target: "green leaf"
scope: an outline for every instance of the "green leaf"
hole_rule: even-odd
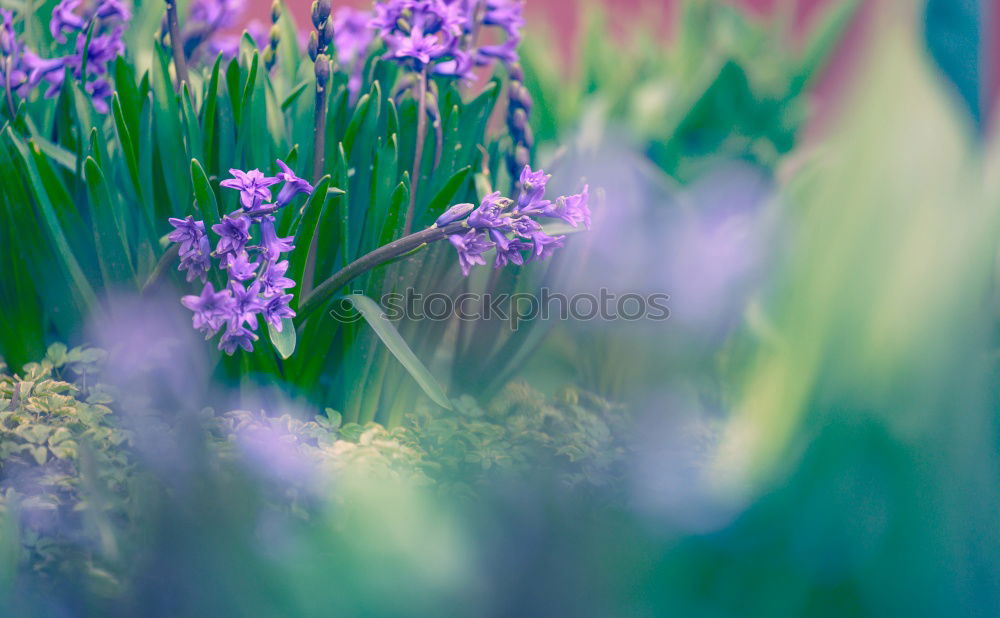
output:
[[[119,96],[115,93],[112,98],[112,113],[118,140],[122,150],[131,179],[138,195],[145,202],[144,197],[149,189],[143,186],[140,180],[138,159],[135,147],[121,103]]]
[[[310,258],[313,243],[321,217],[325,211],[331,180],[330,176],[324,176],[317,185],[302,210],[302,220],[295,237],[295,245],[298,249],[290,255],[291,262],[289,276],[295,281],[300,282],[302,289],[311,288],[312,281],[306,281],[303,276]],[[305,293],[301,291],[300,296]]]
[[[61,146],[50,141],[41,136],[36,133],[32,135],[32,140],[38,147],[41,151],[61,166],[70,171],[75,173],[77,164],[77,156]]]
[[[111,193],[99,164],[93,157],[87,157],[84,164],[84,177],[87,185],[92,207],[93,225],[99,264],[106,284],[122,283],[135,278],[135,273],[129,255],[129,247],[123,215],[119,202]]]
[[[205,220],[207,229],[220,222],[221,218],[216,197],[208,177],[203,167],[197,159],[192,159],[190,166],[191,179],[192,179],[197,207]]]
[[[69,280],[76,289],[84,307],[97,307],[96,295],[72,251],[41,179],[36,165],[29,152],[29,145],[19,139],[8,125],[5,134],[14,146],[21,157],[28,171],[31,186],[42,215],[42,219],[59,260]],[[37,145],[32,142],[30,148],[40,155],[41,151]]]
[[[357,294],[343,296],[353,305],[372,328],[381,341],[402,365],[429,398],[442,407],[450,410],[452,407],[443,388],[426,367],[416,356],[391,322],[384,316],[382,308],[367,296]]]
[[[288,359],[293,353],[296,347],[296,331],[292,318],[282,318],[282,329],[279,333],[275,327],[268,323],[268,332],[271,341],[276,350],[283,359]]]
[[[446,182],[440,191],[432,198],[427,207],[427,211],[433,215],[439,214],[452,205],[451,202],[454,197],[466,180],[469,173],[472,169],[470,165],[467,165],[453,174]]]
[[[308,87],[310,84],[310,80],[305,80],[293,89],[291,93],[287,96],[281,104],[281,109],[284,113],[288,110]]]

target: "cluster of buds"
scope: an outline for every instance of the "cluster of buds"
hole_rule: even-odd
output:
[[[318,88],[325,89],[329,81],[331,70],[328,52],[329,46],[334,38],[334,24],[331,18],[332,7],[331,0],[315,0],[312,5],[311,17],[315,30],[310,35],[307,47],[309,55],[315,65],[315,76]]]
[[[507,157],[508,169],[512,178],[517,177],[518,171],[523,169],[530,163],[530,152],[534,144],[534,138],[529,122],[533,101],[525,84],[523,71],[519,63],[514,63],[508,66],[508,73],[509,77],[508,90],[507,126],[513,142],[511,150]]]
[[[268,43],[263,52],[262,57],[267,71],[270,72],[274,66],[277,60],[277,51],[280,40],[280,28],[279,23],[282,12],[282,6],[280,0],[274,0],[271,9],[271,27],[269,32]]]

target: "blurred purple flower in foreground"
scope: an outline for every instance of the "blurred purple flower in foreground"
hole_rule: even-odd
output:
[[[293,296],[284,292],[295,285],[295,281],[285,276],[290,262],[280,259],[282,254],[293,250],[292,237],[279,237],[272,214],[289,203],[300,194],[311,194],[314,187],[301,179],[285,164],[279,160],[280,173],[273,177],[266,176],[258,170],[229,170],[234,177],[219,183],[224,187],[240,191],[242,208],[226,215],[221,222],[212,226],[212,230],[219,238],[213,253],[202,221],[196,221],[191,217],[168,220],[175,229],[167,238],[179,246],[180,270],[187,270],[189,282],[199,277],[206,282],[201,294],[185,296],[180,302],[194,313],[192,320],[193,326],[211,338],[224,329],[218,348],[231,355],[239,348],[252,352],[260,316],[272,327],[281,333],[284,320],[296,316],[290,306]],[[206,281],[211,264],[210,256],[214,256],[226,274],[226,285],[216,292],[212,283]],[[284,182],[275,203],[269,203],[272,197],[270,187]],[[259,243],[252,244],[255,224],[259,229]]]

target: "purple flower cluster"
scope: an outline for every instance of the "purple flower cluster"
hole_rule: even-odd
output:
[[[348,89],[354,99],[360,91],[367,52],[374,38],[374,33],[369,26],[372,20],[372,11],[366,11],[346,6],[338,9],[333,15],[334,43],[338,63],[349,74]]]
[[[563,245],[564,236],[551,236],[545,233],[535,217],[559,218],[575,228],[582,224],[589,230],[591,223],[588,185],[578,194],[560,197],[554,202],[544,199],[545,187],[550,177],[542,171],[533,171],[526,165],[520,176],[520,192],[516,200],[503,197],[498,191],[487,195],[478,207],[471,204],[460,204],[452,207],[438,218],[434,225],[443,227],[464,218],[469,229],[461,234],[450,235],[448,239],[457,250],[462,271],[467,276],[475,264],[485,265],[483,254],[495,247],[494,267],[499,268],[511,263],[522,265],[527,261],[543,260]]]
[[[43,59],[17,43],[12,26],[13,15],[8,11],[2,12],[3,22],[0,45],[3,61],[0,66],[4,87],[9,87],[20,96],[27,96],[29,92],[43,82],[47,84],[46,97],[56,96],[62,88],[67,68],[71,75],[82,83],[85,91],[91,95],[96,109],[105,114],[108,110],[107,100],[113,91],[107,77],[109,64],[125,50],[122,36],[126,22],[131,18],[130,13],[121,0],[100,0],[83,4],[82,0],[62,0],[53,9],[50,24],[50,32],[57,43],[69,45],[72,51],[65,56]]]
[[[238,54],[240,38],[238,34],[227,33],[243,16],[247,3],[243,0],[194,0],[191,4],[187,20],[182,33],[182,43],[186,58],[198,58],[214,60],[217,55],[221,54],[226,58],[233,58]],[[248,23],[247,30],[260,49],[267,45],[268,35],[266,28],[257,19]]]
[[[27,89],[29,68],[24,64],[24,48],[18,40],[13,27],[14,16],[12,11],[0,8],[0,88],[11,91],[23,96]]]
[[[218,348],[231,355],[239,348],[252,352],[260,317],[278,331],[282,331],[282,319],[296,316],[290,305],[293,295],[285,292],[296,284],[286,274],[290,263],[280,257],[294,248],[291,237],[280,237],[276,231],[274,213],[290,203],[299,193],[311,194],[314,188],[279,160],[280,173],[270,178],[258,170],[229,170],[233,177],[222,182],[221,186],[240,191],[241,207],[210,228],[219,239],[213,252],[203,221],[196,221],[191,215],[184,219],[170,218],[169,222],[175,229],[167,238],[179,246],[180,270],[187,272],[187,280],[201,279],[204,284],[201,294],[182,297],[182,304],[193,312],[193,326],[210,337],[224,329]],[[214,256],[229,280],[219,292],[207,280]],[[251,245],[253,225],[259,229],[259,242]],[[272,199],[271,186],[284,183],[276,198]]]
[[[369,25],[377,30],[388,48],[386,57],[401,63],[417,73],[431,66],[435,74],[469,78],[474,67],[491,64],[495,59],[509,64],[517,61],[517,48],[521,39],[520,31],[524,24],[521,0],[390,0],[375,5],[375,16]],[[496,27],[504,32],[504,40],[498,44],[479,44],[484,27]]]

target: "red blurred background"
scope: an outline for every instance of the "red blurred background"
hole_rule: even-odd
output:
[[[840,85],[861,56],[868,34],[867,17],[878,0],[863,0],[862,10],[844,39],[837,54],[817,88],[817,102],[822,108],[835,97]],[[526,5],[529,20],[544,20],[551,28],[566,58],[571,60],[581,8],[594,0],[527,0]],[[983,110],[995,109],[1000,92],[1000,0],[982,0],[986,26],[981,36],[984,42],[983,91]],[[640,16],[659,15],[664,36],[669,32],[671,15],[678,0],[596,0],[605,3],[615,26],[619,27]],[[793,4],[797,34],[801,35],[818,11],[835,0],[731,0],[735,4],[743,7],[753,14],[767,17],[784,5]],[[296,16],[298,24],[302,27],[308,26],[312,0],[285,0]],[[251,7],[251,14],[260,19],[267,19],[272,0],[248,0]],[[371,6],[373,0],[334,0],[334,8],[346,4],[361,7]]]

